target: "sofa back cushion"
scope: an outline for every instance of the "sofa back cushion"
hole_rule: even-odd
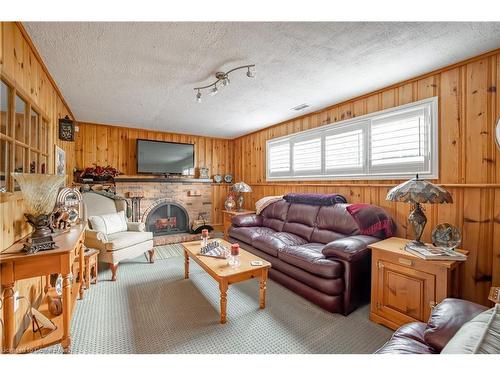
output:
[[[311,236],[311,242],[325,243],[325,244],[343,237],[356,235],[360,233],[359,227],[347,210],[346,211],[347,204],[337,204],[332,206],[321,206],[317,215],[314,231]]]
[[[262,226],[270,228],[276,231],[281,232],[283,228],[288,212],[290,204],[284,201],[285,200],[281,200],[265,208],[262,212]]]
[[[314,227],[316,220],[317,215],[321,207],[322,206],[316,206],[304,204],[296,203],[292,203],[289,208],[287,218],[282,231],[292,233],[301,237],[308,241],[310,240]]]

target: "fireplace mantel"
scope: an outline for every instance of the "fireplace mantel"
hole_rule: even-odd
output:
[[[214,181],[211,179],[189,178],[172,178],[156,176],[152,177],[140,176],[121,176],[114,179],[115,183],[127,183],[131,182],[150,183],[165,183],[178,184],[207,183],[211,183]]]

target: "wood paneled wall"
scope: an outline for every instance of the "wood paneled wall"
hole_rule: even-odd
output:
[[[75,158],[76,166],[81,169],[96,163],[100,165],[110,165],[118,169],[126,175],[137,175],[137,162],[136,139],[144,139],[195,144],[195,168],[207,166],[211,175],[233,173],[233,163],[234,157],[233,142],[228,139],[214,138],[131,128],[98,124],[84,123],[78,123],[79,129],[76,140]],[[229,184],[213,184],[213,205],[212,220],[214,224],[222,224],[222,208],[228,192]]]
[[[359,181],[267,182],[265,172],[265,150],[266,140],[419,100],[435,96],[439,96],[439,145],[440,177],[437,182],[444,185],[453,194],[454,204],[425,206],[428,218],[424,239],[429,242],[432,229],[437,223],[448,222],[459,227],[463,235],[462,247],[470,251],[462,281],[462,294],[465,299],[487,304],[487,293],[491,285],[500,285],[500,149],[495,145],[494,134],[495,123],[500,116],[500,95],[496,94],[500,87],[500,50],[492,52],[440,70],[324,109],[314,113],[296,118],[239,138],[235,139],[235,178],[249,183],[253,189],[248,204],[253,205],[256,200],[267,195],[279,195],[292,192],[342,193],[351,202],[369,202],[383,207],[397,220],[399,236],[412,237],[406,222],[410,207],[406,204],[389,202],[384,199],[388,189],[401,181],[383,181],[365,180]]]
[[[12,22],[0,22],[0,76],[10,84],[15,86],[16,90],[25,98],[35,105],[44,117],[49,120],[49,148],[48,171],[53,174],[54,168],[54,144],[57,144],[66,151],[68,172],[72,171],[74,164],[74,143],[56,140],[57,136],[56,132],[58,119],[68,115],[72,118],[71,113],[46,69],[31,41],[20,24]],[[23,214],[23,203],[19,192],[15,193],[0,194],[0,226],[1,230],[0,243],[0,252],[29,233],[30,229],[26,223]],[[42,277],[20,281],[14,286],[20,295],[28,297],[34,305],[41,294],[43,284]],[[27,309],[26,302],[22,302],[19,309],[16,313],[16,325],[22,329],[24,316]]]

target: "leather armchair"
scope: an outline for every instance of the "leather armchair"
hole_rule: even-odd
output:
[[[127,222],[127,231],[110,234],[108,234],[92,229],[90,222],[88,222],[88,228],[85,234],[85,246],[100,250],[99,260],[109,264],[112,271],[112,281],[116,280],[118,264],[122,260],[134,258],[148,251],[150,264],[154,262],[154,251],[153,236],[151,232],[146,232],[144,223],[140,222]],[[93,192],[83,193],[84,220],[91,216],[98,216],[111,213],[115,213],[126,209],[124,201],[112,199],[103,195]]]
[[[439,354],[449,341],[458,331],[464,324],[471,320],[476,316],[488,308],[462,299],[447,298],[435,307],[427,323],[417,322],[408,323],[396,330],[391,339],[381,348],[375,353],[380,354]]]

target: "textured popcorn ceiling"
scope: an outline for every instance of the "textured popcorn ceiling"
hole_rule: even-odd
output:
[[[64,96],[78,120],[159,130],[222,137],[235,137],[294,117],[339,102],[500,47],[500,23],[237,23],[29,23],[24,24]],[[244,70],[233,73],[230,87],[220,89],[217,97],[203,96],[203,103],[196,103],[193,87],[212,83],[214,72],[228,70],[239,65],[256,63],[257,75],[254,79],[247,78]],[[312,105],[305,112],[296,112],[289,109],[303,103]]]

